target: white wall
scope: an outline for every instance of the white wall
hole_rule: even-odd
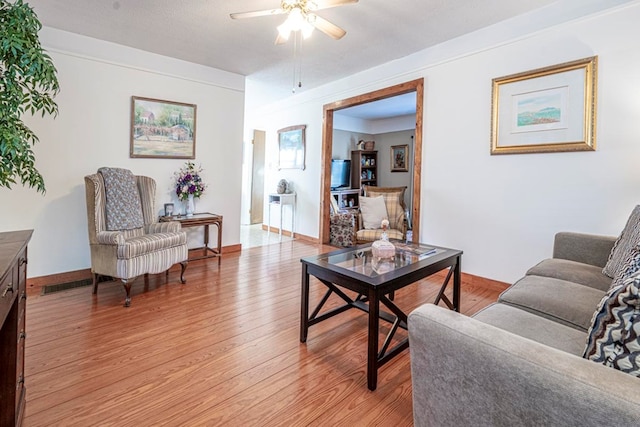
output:
[[[358,149],[357,145],[360,140],[368,141],[374,139],[374,135],[335,129],[334,127],[332,145],[332,159],[351,159],[351,151]]]
[[[33,277],[88,268],[90,264],[83,176],[96,172],[102,166],[130,168],[134,173],[151,176],[157,181],[156,203],[159,213],[164,203],[177,201],[173,195],[173,173],[184,164],[184,160],[166,159],[129,159],[130,117],[131,95],[197,104],[196,162],[204,168],[203,178],[209,186],[205,194],[196,203],[197,210],[219,213],[224,216],[223,246],[239,243],[240,191],[244,101],[244,77],[61,31],[45,28],[41,33],[41,41],[50,54],[57,68],[61,90],[55,101],[60,105],[58,118],[29,117],[26,122],[41,139],[35,150],[37,167],[44,177],[47,191],[45,196],[16,184],[12,190],[0,189],[0,197],[5,201],[0,217],[1,230],[35,229],[29,248],[29,276]],[[190,228],[188,232],[191,246],[202,245],[202,228]]]
[[[378,185],[384,187],[407,186],[405,193],[406,208],[411,212],[412,207],[413,179],[413,169],[414,141],[415,129],[400,131],[383,133],[375,135],[376,147],[378,151]],[[396,145],[408,145],[407,160],[408,172],[391,172],[391,146]],[[415,123],[415,115],[412,123]]]
[[[535,28],[532,21],[545,20],[544,16],[523,16],[313,90],[247,112],[247,126],[267,129],[267,151],[275,152],[275,130],[285,126],[307,123],[307,170],[296,173],[299,214],[297,228],[304,234],[318,236],[322,123],[322,105],[420,77],[425,78],[421,228],[420,241],[464,249],[463,271],[503,281],[514,281],[536,262],[551,255],[553,234],[565,230],[613,235],[618,234],[638,199],[640,176],[636,164],[640,154],[638,123],[640,100],[635,94],[640,88],[640,49],[636,41],[640,38],[640,2],[635,2],[530,34],[523,34],[522,29]],[[597,134],[597,151],[591,152],[490,156],[489,151],[491,84],[493,78],[586,57],[599,55]],[[274,187],[279,174],[269,171],[266,180]],[[248,99],[255,83],[247,80]]]

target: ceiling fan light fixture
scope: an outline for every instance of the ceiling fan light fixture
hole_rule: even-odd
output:
[[[308,22],[306,21],[305,21],[301,29],[302,33],[304,39],[308,39],[312,34],[314,30],[314,26]]]
[[[291,32],[291,29],[287,20],[280,25],[277,28],[279,34],[281,38],[285,40],[285,41],[288,40]]]
[[[284,22],[276,28],[281,38],[288,40],[290,36],[291,32],[301,31],[304,39],[307,39],[313,33],[314,27],[305,16],[301,9],[294,7],[290,12]]]

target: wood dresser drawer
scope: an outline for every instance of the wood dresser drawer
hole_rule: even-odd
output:
[[[26,396],[24,369],[25,363],[26,311],[27,246],[32,234],[31,230],[0,233],[0,382],[0,427],[21,425],[25,410]]]

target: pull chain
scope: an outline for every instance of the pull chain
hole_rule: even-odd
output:
[[[293,35],[293,78],[292,93],[296,93],[296,87],[301,89],[302,85],[301,80],[302,58],[302,31],[295,31]]]

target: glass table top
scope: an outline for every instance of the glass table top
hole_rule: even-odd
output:
[[[362,248],[357,248],[346,252],[330,253],[318,256],[317,261],[322,262],[358,273],[369,277],[373,277],[411,265],[448,251],[448,249],[425,245],[421,245],[412,243],[403,243],[392,241],[396,249],[394,259],[386,259],[378,260],[373,258],[370,246]]]

